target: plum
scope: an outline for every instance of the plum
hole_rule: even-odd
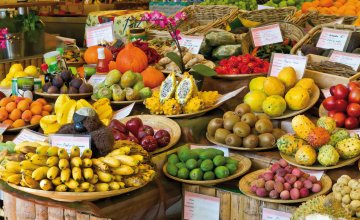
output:
[[[317,182],[317,178],[314,176],[309,176],[307,179],[311,181],[312,183],[316,183]]]
[[[129,132],[126,128],[125,125],[116,119],[112,119],[109,125],[110,128],[115,129],[127,135],[129,134]]]
[[[290,191],[290,196],[292,200],[296,200],[300,198],[300,194],[299,189],[295,188],[292,188]]]
[[[312,192],[316,193],[321,191],[322,187],[319,183],[314,183],[311,189]]]
[[[256,191],[256,195],[260,197],[266,197],[267,195],[267,190],[266,192],[265,188],[257,188]]]
[[[312,189],[313,184],[312,181],[311,181],[307,179],[308,180],[304,180],[303,185],[304,183],[304,187],[308,189]]]
[[[288,162],[286,160],[282,159],[281,159],[278,161],[281,167],[286,168],[284,167],[288,166]]]
[[[286,175],[288,173],[284,170],[286,169],[280,168],[277,170],[276,171],[276,175],[281,176],[282,177]]]
[[[300,178],[302,175],[302,173],[300,169],[296,168],[294,168],[291,173],[292,174],[296,176],[298,178]]]
[[[299,189],[299,190],[304,187],[302,186],[304,185],[302,181],[297,180],[294,184],[293,187]]]
[[[276,183],[272,180],[269,180],[265,182],[265,189],[270,192],[270,191],[274,189],[274,184]]]
[[[286,182],[282,185],[284,185],[284,189],[290,191],[292,187],[290,183]]]
[[[256,193],[257,187],[254,185],[252,185],[250,189],[252,191],[250,192]]]
[[[275,190],[279,193],[281,193],[284,189],[283,183],[279,182],[275,182],[274,187]]]
[[[275,177],[275,181],[278,182],[285,183],[285,179],[283,177],[279,176],[276,175]]]
[[[271,171],[267,171],[263,173],[262,176],[263,177],[265,181],[273,180],[274,176],[272,172]]]
[[[297,179],[302,182],[306,180],[306,178],[305,177],[301,177]]]
[[[287,190],[285,190],[280,193],[280,198],[283,200],[288,200],[290,197],[290,192]]]
[[[255,183],[256,187],[261,188],[263,188],[265,185],[265,180],[262,178],[258,178],[260,179],[256,180],[256,185]]]
[[[279,163],[275,163],[271,166],[270,170],[274,173],[280,168],[281,168],[280,164]]]
[[[293,169],[293,167],[289,165],[284,168],[285,172],[291,174]]]
[[[113,135],[115,140],[117,141],[118,140],[125,140],[129,137],[127,135],[123,133],[118,130],[114,129],[111,129]]]
[[[299,191],[301,199],[302,198],[309,196],[309,190],[306,188],[301,188]]]
[[[287,182],[291,184],[294,184],[296,181],[297,180],[296,176],[295,176],[292,174],[286,174],[284,178],[286,181]]]
[[[125,127],[126,125],[126,129],[130,131],[136,138],[138,135],[139,128],[143,126],[142,120],[140,118],[136,117],[133,117],[135,118],[131,118],[128,122],[127,120]]]
[[[157,131],[154,136],[158,143],[159,147],[164,147],[168,145],[170,143],[171,137],[169,132],[165,130],[161,129],[162,130]]]
[[[155,138],[151,136],[148,136],[144,137],[141,141],[141,145],[146,151],[151,152],[157,149],[158,145],[158,144]]]
[[[269,197],[275,199],[279,198],[280,193],[275,190],[272,190],[271,192],[270,190]]]
[[[137,138],[140,140],[147,136],[153,136],[154,134],[154,130],[151,126],[145,125],[144,125],[139,128]]]

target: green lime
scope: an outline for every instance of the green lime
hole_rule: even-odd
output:
[[[203,161],[203,159],[198,159],[197,162],[197,167],[201,167],[200,166]]]
[[[226,158],[223,156],[218,155],[214,157],[213,161],[215,166],[222,166],[226,164]]]
[[[168,173],[173,176],[177,176],[178,169],[175,164],[168,163],[166,168]]]
[[[213,162],[209,159],[207,159],[203,161],[200,166],[201,170],[204,171],[204,172],[213,170],[214,166]]]
[[[178,169],[182,168],[186,168],[186,164],[183,162],[178,162],[177,164],[176,162],[176,167],[180,168]]]
[[[197,168],[190,171],[190,179],[193,180],[202,180],[203,176],[203,173],[201,169]]]
[[[213,171],[208,171],[204,173],[203,178],[205,180],[214,180],[215,179],[215,175]]]
[[[278,4],[282,1],[280,0],[272,0],[273,3]]]
[[[226,158],[226,163],[228,164],[232,163],[233,164],[238,165],[238,161],[229,157]]]
[[[290,6],[295,6],[296,2],[293,0],[287,0],[287,5]]]
[[[230,163],[229,163],[225,165],[228,169],[230,174],[234,174],[235,173],[237,169],[237,165]]]
[[[172,154],[168,156],[168,163],[170,163],[175,164],[179,162],[179,159],[177,155],[176,154]]]
[[[183,179],[188,179],[189,175],[189,170],[187,168],[183,167],[184,168],[181,168],[178,170],[177,177]]]
[[[190,170],[192,170],[198,167],[197,161],[194,159],[191,159],[187,160],[185,164],[186,164],[186,167]]]
[[[215,168],[215,174],[218,179],[225,178],[229,176],[229,169],[225,166],[219,166]]]
[[[279,3],[279,7],[287,7],[287,2],[286,1],[282,1]]]

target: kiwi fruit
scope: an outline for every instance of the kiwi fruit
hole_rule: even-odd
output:
[[[257,132],[262,134],[263,133],[271,133],[273,129],[273,125],[271,121],[268,119],[266,119],[262,118],[264,119],[259,119],[255,124],[255,128]]]
[[[230,116],[235,115],[235,112],[231,111],[228,111],[224,113],[223,118],[224,119],[225,119]]]
[[[239,121],[241,122],[234,123],[236,124],[233,127],[233,131],[237,136],[241,137],[245,137],[249,135],[251,130],[250,126],[247,123],[243,122]]]
[[[227,135],[231,133],[231,132],[226,129],[222,128],[217,128],[219,129],[216,129],[214,137],[216,139],[214,140],[220,143],[225,144],[225,139]]]
[[[235,147],[241,147],[242,143],[242,138],[236,135],[236,134],[231,133],[226,136],[225,141],[226,145],[227,145]]]
[[[234,124],[238,122],[239,120],[240,122],[240,118],[236,115],[230,115],[224,119],[223,126],[224,128],[230,131],[234,130],[233,129]]]
[[[256,115],[258,119],[258,120],[263,119],[269,119],[270,121],[270,117],[266,114],[264,113],[260,113]]]
[[[257,116],[253,113],[244,113],[246,114],[242,115],[241,120],[242,121],[247,123],[250,127],[254,127],[255,124],[257,120]]]
[[[273,136],[274,136],[276,140],[278,139],[282,136],[286,134],[287,133],[283,130],[279,128],[274,128],[272,132],[271,132]]]
[[[255,134],[251,134],[247,136],[248,137],[243,138],[243,147],[246,148],[256,148],[258,146],[259,140],[258,136],[254,135]]]
[[[250,113],[251,111],[251,109],[249,105],[245,103],[242,103],[238,105],[237,106],[235,109],[235,114],[239,116],[240,118],[243,114],[247,113]]]
[[[223,126],[223,119],[221,118],[216,118],[212,119],[209,123],[207,127],[207,132],[209,136],[213,137],[215,133],[215,132],[218,128],[222,128]]]
[[[270,133],[263,133],[258,136],[259,140],[259,146],[265,148],[271,147],[275,145],[276,141],[275,136]]]
[[[252,129],[251,127],[251,132],[250,133],[255,135],[259,135],[259,133],[254,126]]]

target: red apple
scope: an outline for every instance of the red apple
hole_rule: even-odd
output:
[[[354,81],[350,82],[348,84],[348,89],[350,92],[357,88],[360,88],[360,84],[358,82]]]
[[[336,127],[343,127],[345,122],[346,116],[345,114],[341,112],[338,112],[334,114],[334,117],[333,117],[336,122]]]
[[[335,101],[336,105],[335,110],[338,112],[346,112],[347,107],[348,103],[344,100],[342,99],[338,99]]]
[[[160,147],[164,147],[168,145],[170,141],[171,138],[169,132],[165,130],[160,130],[155,133],[154,138],[156,139],[159,146]]]
[[[157,141],[156,140],[153,136],[147,136],[145,137],[141,140],[141,144],[144,149],[149,152],[151,152],[157,149],[158,145]]]
[[[348,97],[349,103],[356,103],[360,104],[360,88],[356,88],[354,89],[350,92]]]
[[[334,96],[331,96],[327,98],[322,102],[324,103],[322,103],[324,107],[327,111],[331,111],[336,109],[336,100]]]
[[[127,135],[123,133],[122,133],[119,131],[115,129],[111,129],[115,140],[125,140],[127,139]]]
[[[328,114],[328,116],[333,118],[336,112],[337,113],[336,111],[329,111]]]
[[[140,118],[134,117],[135,118],[131,118],[128,122],[127,120],[126,127],[136,138],[138,135],[139,128],[143,126],[143,124]]]
[[[338,84],[338,86],[337,84],[333,90],[334,95],[336,99],[346,99],[349,93],[349,90],[342,84]]]
[[[360,104],[356,103],[350,103],[347,107],[347,112],[348,116],[355,117],[359,117],[360,115]]]
[[[359,126],[359,120],[355,117],[349,117],[345,119],[345,128],[350,130],[353,129],[358,128]]]
[[[330,89],[330,93],[333,97],[335,93],[335,86],[331,86]]]
[[[114,119],[112,120],[111,121],[109,125],[110,128],[115,129],[121,132],[122,133],[127,134],[128,136],[129,132],[126,128],[125,125],[116,119]]]
[[[143,139],[146,136],[153,136],[154,134],[154,130],[151,126],[145,125],[143,125],[143,126],[139,128],[138,132],[138,136],[137,136],[139,140]]]

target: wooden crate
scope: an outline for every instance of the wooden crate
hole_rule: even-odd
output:
[[[37,56],[32,56],[26,57],[19,59],[4,60],[0,60],[0,80],[4,79],[9,71],[10,68],[12,64],[19,63],[25,68],[26,66],[33,65],[37,67],[40,67],[43,62],[43,56],[41,55],[35,55]]]

